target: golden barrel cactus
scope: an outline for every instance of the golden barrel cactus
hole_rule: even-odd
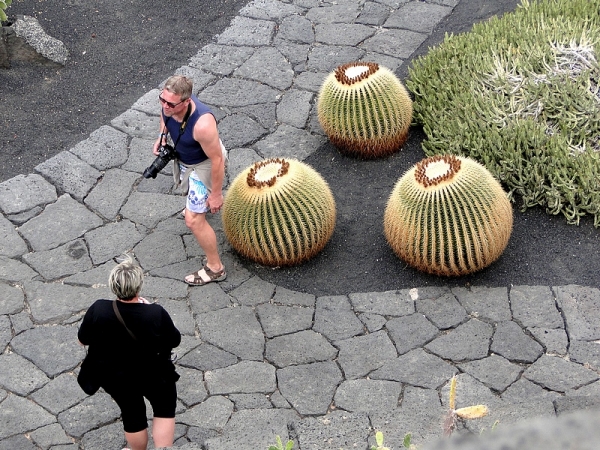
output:
[[[321,125],[332,143],[344,153],[365,159],[373,159],[387,156],[399,150],[407,139],[413,112],[412,101],[407,91],[400,81],[389,69],[372,62],[351,62],[338,67],[325,80],[320,90],[318,98],[318,117]]]
[[[318,172],[300,161],[274,158],[255,163],[239,174],[232,183],[226,195],[222,212],[222,217],[225,235],[234,249],[242,255],[261,264],[272,266],[285,266],[296,265],[310,259],[322,250],[333,234],[336,217],[336,210],[334,198],[328,185]]]
[[[460,276],[475,272],[488,266],[498,258],[507,246],[512,230],[513,221],[512,208],[507,196],[500,184],[485,167],[471,159],[452,155],[439,155],[422,160],[403,175],[394,187],[387,204],[384,216],[384,230],[386,238],[395,253],[406,262],[417,269],[431,274],[447,276]]]

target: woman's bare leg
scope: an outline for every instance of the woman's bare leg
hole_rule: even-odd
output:
[[[175,425],[175,418],[166,418],[154,417],[153,420],[152,431],[152,435],[155,447],[159,448],[164,447],[168,448],[172,447],[174,439]]]
[[[138,432],[132,433],[125,432],[125,437],[128,443],[128,447],[132,450],[146,450],[148,442],[148,435],[147,428],[143,430]]]

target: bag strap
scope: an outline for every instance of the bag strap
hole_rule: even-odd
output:
[[[125,328],[131,337],[136,341],[138,341],[136,337],[133,333],[126,325],[119,311],[117,304],[118,300],[114,300],[113,303],[113,309],[118,319]]]

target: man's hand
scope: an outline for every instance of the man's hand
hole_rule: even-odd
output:
[[[153,154],[156,156],[160,155],[159,154],[159,149],[163,143],[163,141],[162,143],[163,137],[162,136],[158,138],[154,144],[153,149]]]
[[[221,208],[223,204],[223,197],[222,193],[218,192],[220,193],[211,192],[208,197],[207,202],[208,205],[212,214],[217,213]]]

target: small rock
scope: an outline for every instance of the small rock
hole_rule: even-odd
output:
[[[68,57],[68,51],[63,42],[48,35],[43,29],[37,20],[30,16],[24,16],[17,19],[13,25],[14,30],[17,36],[21,37],[32,47],[39,53],[45,57],[57,63],[64,65]]]

